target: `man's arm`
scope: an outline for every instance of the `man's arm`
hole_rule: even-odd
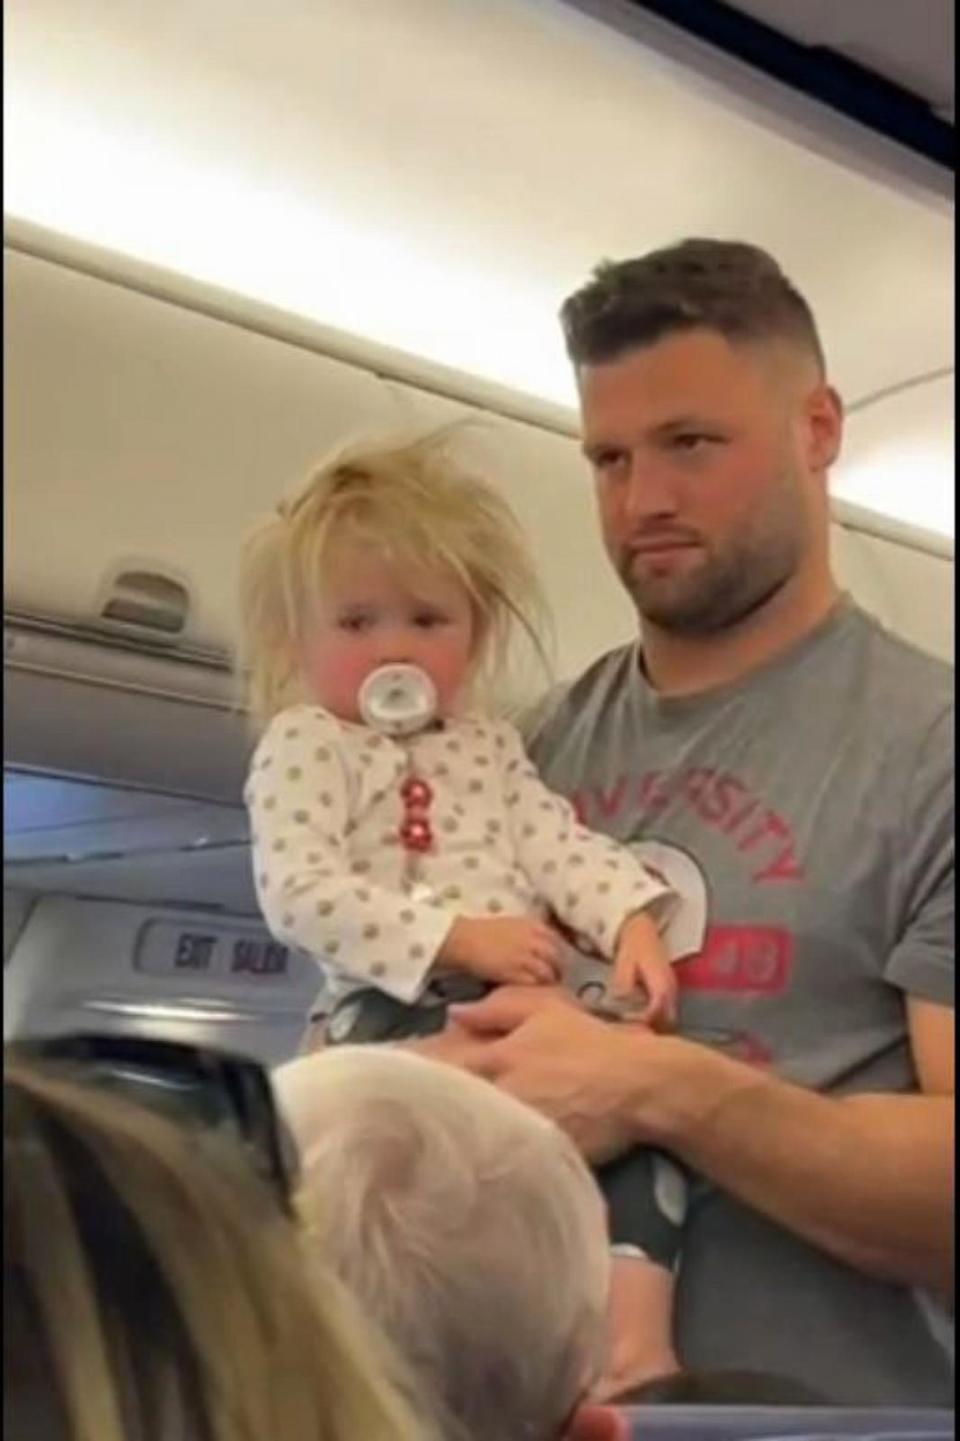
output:
[[[559,1121],[593,1159],[603,1160],[632,1144],[656,1144],[673,1152],[721,1188],[846,1263],[882,1279],[952,1291],[953,1169],[953,1011],[921,1001],[908,1004],[910,1031],[922,1094],[875,1094],[833,1099],[795,1086],[690,1041],[655,1036],[638,1027],[605,1024],[556,1001],[504,989],[474,1007],[457,1008],[457,1023],[486,1042],[466,1041],[457,1059]]]
[[[833,1099],[778,1080],[721,1057],[691,1058],[676,1068],[672,1096],[664,1086],[657,1105],[639,1106],[636,1119],[641,1130],[654,1126],[662,1143],[731,1194],[846,1263],[881,1279],[947,1290],[952,1288],[954,1084],[943,1084],[952,1068],[953,1012],[917,1002],[911,1006],[911,1036],[919,1075],[936,1085],[913,1095],[865,1094]]]

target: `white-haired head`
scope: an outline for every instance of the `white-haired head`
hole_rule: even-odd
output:
[[[534,1111],[465,1072],[392,1047],[342,1046],[291,1062],[274,1073],[278,1099],[299,1146],[302,1169],[299,1202],[303,1223],[332,1265],[403,1354],[452,1434],[493,1441],[544,1441],[557,1436],[564,1421],[596,1379],[603,1361],[609,1264],[603,1203],[593,1179],[569,1138]]]

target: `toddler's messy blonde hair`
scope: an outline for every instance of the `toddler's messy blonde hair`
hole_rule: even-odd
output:
[[[541,632],[547,608],[522,529],[508,504],[489,483],[461,469],[449,456],[449,439],[461,426],[455,423],[411,440],[351,444],[320,465],[301,492],[259,523],[244,544],[240,578],[241,637],[237,662],[244,681],[246,706],[255,725],[262,728],[280,709],[306,699],[299,660],[302,641],[321,594],[325,572],[334,549],[345,544],[372,546],[390,565],[446,572],[461,582],[473,603],[476,631],[472,680],[505,667],[514,627],[519,626],[545,663]]]

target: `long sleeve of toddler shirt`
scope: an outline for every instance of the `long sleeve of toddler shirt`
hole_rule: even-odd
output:
[[[678,899],[674,890],[644,867],[624,846],[581,825],[571,804],[545,786],[524,750],[520,736],[512,726],[503,725],[503,765],[507,808],[518,862],[533,885],[561,921],[578,934],[586,936],[603,956],[613,957],[623,925],[633,914],[648,910],[660,930],[673,913]]]
[[[323,967],[369,984],[408,1004],[418,999],[455,915],[375,883],[351,869],[348,841],[351,790],[350,765],[339,724],[322,709],[299,705],[274,716],[254,754],[244,794],[251,822],[254,873],[258,899],[268,927],[278,939],[312,954]]]

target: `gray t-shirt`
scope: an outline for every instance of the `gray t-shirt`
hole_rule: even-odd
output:
[[[815,632],[748,678],[698,695],[663,699],[645,682],[636,645],[608,654],[539,710],[527,730],[528,748],[547,784],[574,800],[585,823],[630,844],[685,895],[683,935],[673,937],[681,988],[681,1028],[800,1084],[828,1092],[915,1090],[905,1020],[904,994],[954,1004],[953,677],[952,669],[893,637],[845,597]],[[831,1259],[714,1190],[704,1187],[689,1215],[677,1308],[681,1353],[689,1365],[764,1368],[800,1377],[841,1403],[936,1405],[952,1397],[952,1367],[915,1293],[871,1280]]]

